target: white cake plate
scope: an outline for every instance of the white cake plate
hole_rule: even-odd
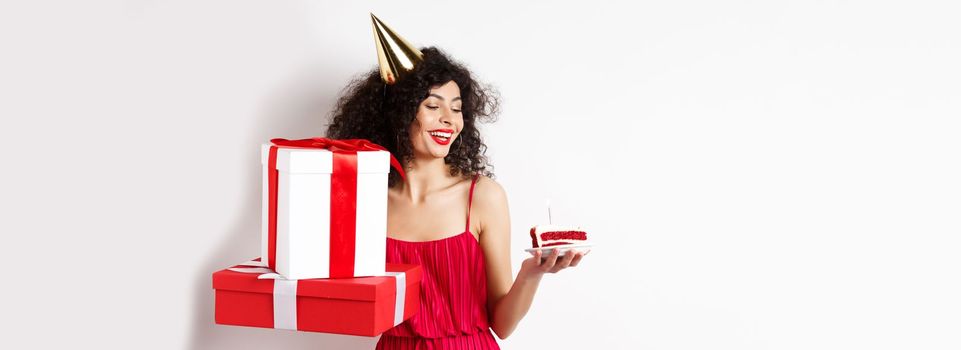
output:
[[[586,254],[590,251],[594,244],[575,244],[573,245],[565,245],[553,246],[537,248],[528,248],[524,250],[532,255],[533,255],[538,251],[542,251],[542,257],[545,257],[550,254],[551,250],[557,248],[560,256],[566,253],[568,250],[573,249],[577,252],[582,252],[580,253]]]

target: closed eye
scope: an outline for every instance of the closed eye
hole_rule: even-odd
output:
[[[438,106],[433,106],[427,105],[426,108],[428,108],[430,110],[436,110],[440,107]],[[463,111],[460,109],[451,109],[456,113],[460,113]]]

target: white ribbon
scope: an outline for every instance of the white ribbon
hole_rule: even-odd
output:
[[[395,298],[394,326],[400,324],[403,320],[405,304],[406,288],[406,276],[405,272],[392,272],[388,271],[385,275],[391,276],[395,278],[396,291]]]
[[[258,273],[258,279],[274,279],[273,292],[273,312],[274,328],[278,329],[297,330],[297,309],[296,305],[297,289],[297,280],[289,280],[278,274],[274,271],[268,268],[264,262],[252,260],[238,265],[243,267],[238,267],[230,268],[227,270],[244,273]]]
[[[288,280],[267,267],[264,262],[252,260],[238,265],[244,267],[234,267],[227,270],[244,273],[258,273],[258,279],[274,279],[273,300],[274,329],[280,329],[297,330],[297,312],[296,301],[298,280]],[[393,272],[387,271],[386,275],[395,278],[395,294],[394,327],[404,321],[404,315],[406,292],[406,272]]]
[[[297,330],[297,307],[296,303],[297,291],[297,280],[274,279],[273,300],[274,329]]]

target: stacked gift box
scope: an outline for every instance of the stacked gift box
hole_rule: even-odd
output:
[[[370,336],[378,335],[412,316],[418,307],[421,270],[417,265],[386,264],[387,176],[392,165],[404,172],[386,150],[365,140],[335,140],[315,138],[300,140],[275,139],[262,147],[263,180],[262,227],[262,257],[213,273],[213,287],[216,291],[215,322],[222,324]]]

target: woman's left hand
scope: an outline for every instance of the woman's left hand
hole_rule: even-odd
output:
[[[550,249],[551,253],[546,256],[544,256],[541,250],[536,251],[532,257],[522,261],[521,272],[531,277],[539,277],[546,273],[556,273],[569,267],[573,267],[578,265],[585,254],[574,249],[568,249],[566,253],[562,255],[559,254],[559,249]]]

